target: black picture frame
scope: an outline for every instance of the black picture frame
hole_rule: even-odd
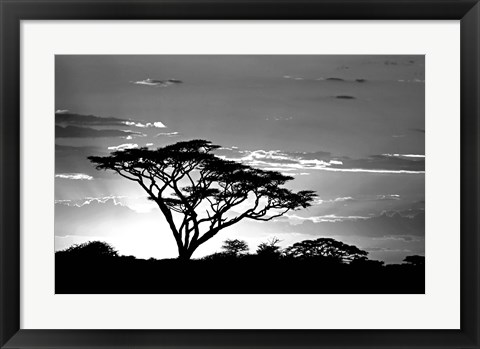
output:
[[[1,230],[0,321],[0,348],[116,348],[121,347],[154,348],[212,348],[216,347],[235,348],[361,348],[480,348],[479,295],[479,222],[478,218],[479,176],[479,122],[480,3],[472,0],[354,0],[276,0],[232,0],[228,1],[198,0],[124,0],[120,1],[98,0],[0,0],[1,22],[1,107],[0,128],[1,132],[0,213]],[[20,131],[20,20],[34,20],[76,20],[203,19],[216,20],[223,19],[240,20],[244,19],[291,20],[315,19],[344,20],[461,20],[461,330],[26,330],[20,329]]]

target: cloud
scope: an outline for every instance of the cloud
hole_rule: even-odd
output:
[[[412,251],[408,249],[395,249],[387,247],[368,247],[363,249],[368,252],[388,252],[392,253],[392,252],[396,253],[398,252],[411,253]]]
[[[62,110],[63,109],[59,109],[55,111],[55,114],[64,114],[69,113],[69,110],[64,109]]]
[[[113,117],[101,117],[93,115],[87,115],[72,113],[67,110],[57,110],[55,113],[55,125],[65,127],[71,126],[80,127],[98,127],[108,127],[115,126],[119,127],[128,126],[132,126],[140,128],[163,128],[167,127],[160,121],[152,122],[132,121],[131,119],[125,119]]]
[[[356,97],[348,95],[339,95],[335,96],[336,99],[340,99],[351,100],[356,99]]]
[[[62,126],[123,126],[129,120],[119,118],[111,117],[101,117],[93,115],[87,115],[72,113],[67,110],[57,110],[55,113],[55,124]]]
[[[245,163],[249,165],[267,170],[271,170],[283,172],[290,171],[299,171],[316,170],[340,172],[380,173],[387,174],[423,174],[425,170],[425,160],[424,156],[413,154],[391,154],[373,155],[367,158],[359,159],[352,159],[348,157],[337,157],[328,152],[284,152],[280,150],[256,150],[252,151],[231,149],[223,148],[216,153],[223,158]]]
[[[92,128],[86,127],[68,126],[64,127],[60,126],[55,126],[55,138],[99,138],[122,137],[126,137],[136,135],[140,134],[132,131],[112,129],[102,129],[100,130]]]
[[[305,160],[312,160],[316,159],[320,160],[329,161],[333,158],[334,158],[332,154],[330,152],[322,151],[317,151],[315,152],[284,152],[286,155],[295,158],[297,158]]]
[[[423,174],[426,172],[422,171],[399,170],[392,170],[372,169],[368,169],[354,168],[350,169],[346,168],[323,168],[322,170],[326,171],[337,172],[341,172],[362,173],[368,173],[389,174]]]
[[[400,154],[396,154],[400,156],[392,156],[392,154],[384,154],[380,155],[373,155],[367,158],[361,159],[356,159],[342,158],[343,166],[336,166],[330,170],[341,170],[357,172],[368,172],[389,173],[425,173],[425,156],[411,156],[415,154],[406,154],[407,156]]]
[[[272,116],[270,117],[266,117],[265,121],[266,120],[269,121],[289,121],[293,120],[293,117],[291,116]]]
[[[317,197],[313,202],[314,205],[320,205],[340,203],[366,202],[381,201],[385,201],[400,200],[400,195],[396,194],[379,194],[377,195],[363,195],[356,197],[352,197],[350,196],[324,199]]]
[[[315,205],[322,205],[328,203],[348,202],[358,201],[352,197],[348,196],[349,197],[339,197],[330,199],[326,199],[316,198],[313,203]]]
[[[161,122],[157,122],[149,123],[151,122],[145,123],[129,121],[127,121],[126,120],[125,125],[129,126],[133,126],[141,128],[166,128],[166,126]]]
[[[106,196],[104,197],[86,197],[85,199],[81,200],[55,200],[55,204],[61,204],[69,206],[80,207],[85,206],[83,205],[88,205],[94,202],[99,203],[106,203],[106,202],[111,200],[114,205],[122,205],[122,204],[118,199],[124,198],[127,196]]]
[[[397,82],[404,83],[425,83],[425,80],[424,79],[420,79],[417,78],[413,79],[398,79]]]
[[[183,81],[176,79],[169,79],[165,80],[153,79],[147,78],[147,79],[136,81],[130,81],[130,83],[138,85],[141,85],[153,87],[168,87],[174,85],[183,83]]]
[[[425,158],[425,155],[417,154],[382,154],[384,156],[391,157],[395,157],[412,158]]]
[[[85,197],[84,199],[70,200],[55,200],[55,204],[63,205],[73,207],[81,208],[87,205],[91,205],[91,207],[99,207],[97,208],[112,206],[126,207],[138,213],[147,213],[159,207],[155,203],[147,199],[147,196],[119,196],[109,195],[111,196],[95,197]],[[99,205],[101,204],[105,204],[105,206]]]
[[[174,137],[180,135],[180,133],[178,132],[161,132],[163,133],[159,133],[154,136],[156,137],[160,137],[164,136],[169,137]]]
[[[424,210],[416,210],[415,214],[409,216],[400,211],[395,211],[388,214],[384,212],[379,215],[373,216],[347,215],[343,216],[335,215],[329,215],[306,217],[300,217],[296,215],[286,215],[276,219],[270,228],[280,233],[280,232],[290,232],[293,226],[296,231],[300,231],[304,234],[318,236],[351,236],[376,238],[413,236],[417,239],[425,237],[425,214]]]
[[[61,173],[59,174],[55,174],[56,179],[57,178],[73,180],[93,180],[93,177],[89,175],[81,173]]]
[[[374,240],[378,240],[382,241],[389,240],[407,242],[417,242],[422,241],[425,239],[423,237],[407,235],[400,235],[396,236],[392,236],[376,237],[372,239]]]
[[[414,64],[415,62],[414,60],[410,59],[406,60],[387,60],[383,61],[383,64],[389,66],[410,66]]]
[[[289,172],[285,173],[281,173],[288,176],[306,176],[310,175],[310,173],[304,172]]]
[[[120,150],[129,149],[138,148],[138,144],[126,143],[127,144],[123,144],[116,146],[112,146],[108,147],[109,150],[113,150],[117,151]]]
[[[405,56],[392,56],[387,59],[385,59],[379,56],[378,59],[369,60],[362,63],[368,65],[378,65],[391,66],[395,67],[396,66],[404,66],[408,67],[408,66],[412,67],[416,65],[419,66],[423,66],[424,57],[413,57],[413,58]]]
[[[364,216],[338,216],[333,214],[327,215],[307,217],[302,217],[295,215],[289,214],[291,215],[284,215],[285,218],[288,219],[289,224],[293,225],[297,225],[302,223],[305,221],[309,221],[315,223],[329,222],[332,223],[336,222],[353,221],[369,219],[372,217]]]
[[[316,82],[320,81],[323,82],[328,82],[355,83],[364,83],[368,81],[364,78],[346,79],[338,77],[319,77],[315,78],[309,77],[304,77],[288,75],[283,75],[282,78],[295,81]]]
[[[389,194],[385,195],[376,195],[376,200],[400,200],[400,195],[396,194]]]
[[[112,197],[110,198],[95,198],[87,199],[83,202],[69,203],[64,202],[55,204],[55,235],[59,236],[72,235],[98,235],[107,236],[114,232],[117,234],[122,229],[127,229],[131,230],[141,222],[144,222],[148,215],[157,220],[161,217],[156,212],[148,213],[139,213],[120,203],[117,198]],[[149,224],[154,224],[150,220]]]

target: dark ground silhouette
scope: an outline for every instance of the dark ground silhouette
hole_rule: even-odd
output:
[[[261,253],[255,254],[220,252],[201,259],[182,260],[178,259],[149,260],[137,259],[132,256],[119,256],[113,248],[103,242],[91,242],[57,252],[55,256],[55,293],[60,294],[163,294],[233,294],[282,294],[323,293],[340,294],[344,293],[357,294],[369,293],[386,294],[425,293],[424,257],[418,256],[406,259],[404,264],[383,266],[383,262],[368,260],[364,255],[346,262],[351,257],[346,255],[324,256],[319,254],[299,257],[277,253]],[[308,244],[318,246],[331,252],[331,247],[342,243],[332,239],[320,239],[313,241],[309,239]],[[353,250],[358,254],[356,247],[343,244],[346,250]]]

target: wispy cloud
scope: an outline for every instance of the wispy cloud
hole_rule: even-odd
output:
[[[85,197],[84,199],[70,200],[55,200],[55,204],[59,205],[63,205],[71,207],[77,207],[79,208],[90,205],[98,205],[103,204],[105,205],[126,207],[138,213],[146,213],[150,212],[154,209],[157,208],[156,204],[149,200],[147,200],[148,196],[119,196],[109,195],[111,196],[95,197]]]
[[[183,83],[183,81],[176,79],[169,79],[163,80],[147,78],[147,79],[135,81],[130,81],[130,83],[138,85],[150,86],[151,87],[166,87],[174,85]]]
[[[101,203],[106,203],[106,202],[111,200],[112,201],[114,205],[122,205],[122,204],[119,200],[119,199],[126,198],[126,196],[107,196],[103,197],[85,197],[84,199],[78,200],[55,200],[55,204],[61,204],[69,206],[82,207],[82,206],[91,204],[92,202]]]
[[[413,79],[398,79],[397,81],[400,83],[425,83],[425,80],[424,79],[420,79],[417,78]]]
[[[338,203],[361,202],[386,201],[401,200],[400,195],[396,194],[378,194],[376,195],[362,195],[353,197],[351,196],[332,198],[328,198],[328,199],[317,197],[313,202],[314,205],[333,204]]]
[[[141,128],[166,128],[166,126],[161,122],[155,122],[151,123],[149,122],[145,123],[139,122],[130,121],[126,121],[125,124],[125,125],[129,126],[133,126]]]
[[[125,119],[113,117],[101,117],[93,115],[88,115],[73,113],[67,110],[57,110],[55,113],[55,124],[62,126],[123,126],[127,120]]]
[[[93,180],[93,177],[89,175],[81,173],[61,173],[59,174],[55,174],[56,179],[57,178],[73,180]]]
[[[424,174],[425,172],[426,171],[422,171],[400,170],[389,170],[375,169],[371,169],[351,168],[353,169],[345,168],[323,168],[321,169],[325,171],[338,172],[342,172],[363,173],[368,173],[389,174]]]
[[[352,100],[356,99],[356,97],[349,95],[336,95],[338,96],[333,97],[337,99]]]
[[[154,136],[157,137],[164,137],[162,136],[169,137],[173,137],[178,136],[181,134],[178,132],[161,132],[163,133],[159,133]]]
[[[408,215],[399,211],[393,211],[389,214],[384,212],[378,215],[371,215],[367,216],[354,214],[355,215],[335,215],[335,214],[304,217],[297,215],[285,215],[274,220],[272,230],[289,232],[293,226],[300,230],[305,234],[319,236],[325,235],[334,236],[356,236],[380,238],[413,236],[423,238],[425,231],[425,212],[422,210],[417,210],[415,214]]]
[[[392,157],[396,157],[413,158],[425,158],[425,155],[417,154],[382,154],[383,156]]]
[[[120,150],[129,149],[138,148],[138,144],[126,143],[127,144],[123,144],[116,146],[112,146],[108,147],[109,150],[113,150],[117,151]]]
[[[65,127],[59,126],[55,126],[55,138],[100,138],[121,137],[125,137],[131,136],[138,135],[138,133],[131,131],[127,130],[107,129],[102,129],[100,130],[88,127],[67,126]]]
[[[306,77],[290,75],[285,75],[281,77],[288,80],[307,82],[336,82],[349,83],[347,82],[354,83],[363,83],[367,82],[367,80],[363,78],[350,79],[346,79],[338,77]]]
[[[317,198],[314,200],[314,204],[317,205],[319,205],[327,203],[347,202],[351,201],[355,201],[356,200],[352,197],[348,196],[349,197],[339,197],[331,199],[325,199]]]
[[[152,122],[136,121],[128,119],[113,117],[103,117],[92,115],[86,115],[74,113],[67,110],[57,110],[55,113],[55,124],[60,127],[66,128],[67,127],[85,128],[90,127],[98,131],[112,131],[104,128],[115,126],[119,127],[130,126],[140,128],[166,128],[165,124],[159,121]],[[128,131],[133,133],[133,131]]]
[[[257,150],[251,151],[222,148],[218,153],[223,158],[242,162],[255,167],[282,172],[301,172],[317,170],[339,172],[375,173],[384,174],[423,174],[425,170],[425,160],[424,156],[412,154],[393,154],[373,155],[367,158],[361,159],[353,159],[346,157],[337,157],[328,152],[285,152],[278,150]]]
[[[333,214],[329,215],[317,216],[307,217],[303,217],[296,215],[288,214],[284,216],[288,221],[291,225],[297,225],[302,223],[308,221],[315,223],[323,223],[327,222],[332,223],[348,221],[353,221],[370,219],[372,217],[364,216],[338,216]]]
[[[266,121],[290,121],[294,119],[293,116],[270,116],[265,118]]]
[[[417,242],[422,241],[425,239],[422,237],[410,235],[399,235],[397,236],[393,236],[375,237],[371,239],[375,240],[379,240],[383,241],[388,240],[398,241],[407,242]]]

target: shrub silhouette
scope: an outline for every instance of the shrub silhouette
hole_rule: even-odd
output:
[[[281,257],[281,250],[279,245],[278,247],[278,243],[282,240],[280,240],[276,237],[274,237],[270,240],[262,243],[258,246],[256,251],[257,255],[263,258],[268,258],[272,259]]]
[[[240,255],[248,253],[249,249],[248,245],[245,241],[236,239],[226,239],[222,245],[223,253],[230,256],[239,257]]]
[[[107,243],[99,241],[90,241],[80,244],[76,244],[64,250],[56,252],[59,257],[70,257],[86,259],[98,258],[113,257],[118,257],[118,253],[112,246]]]
[[[376,268],[384,266],[385,262],[383,261],[375,260],[371,260],[364,256],[354,259],[350,262],[350,265],[363,268],[369,268],[376,267]]]
[[[413,255],[405,257],[403,261],[407,264],[415,266],[423,266],[425,263],[425,258],[424,256],[416,255]]]
[[[147,148],[129,149],[112,152],[110,156],[103,157],[93,156],[87,157],[100,170],[110,170],[127,179],[138,183],[147,193],[150,199],[156,203],[168,223],[176,242],[180,259],[190,259],[195,250],[222,230],[244,219],[268,221],[281,216],[289,211],[310,206],[315,195],[313,191],[302,191],[294,192],[281,186],[294,178],[275,171],[267,171],[254,168],[238,162],[226,160],[214,155],[213,151],[221,147],[205,140],[191,140],[177,143],[153,150]],[[240,204],[250,203],[250,207],[238,212]],[[173,219],[179,215],[181,220]]]
[[[362,258],[367,256],[368,252],[361,250],[355,246],[346,244],[331,238],[320,238],[315,240],[304,240],[286,248],[284,251],[285,256],[292,258],[308,259],[315,258],[320,258],[334,262],[350,262],[356,259]]]
[[[225,261],[230,260],[236,258],[236,256],[231,254],[228,254],[224,252],[216,252],[209,255],[205,256],[200,259],[203,261]]]

